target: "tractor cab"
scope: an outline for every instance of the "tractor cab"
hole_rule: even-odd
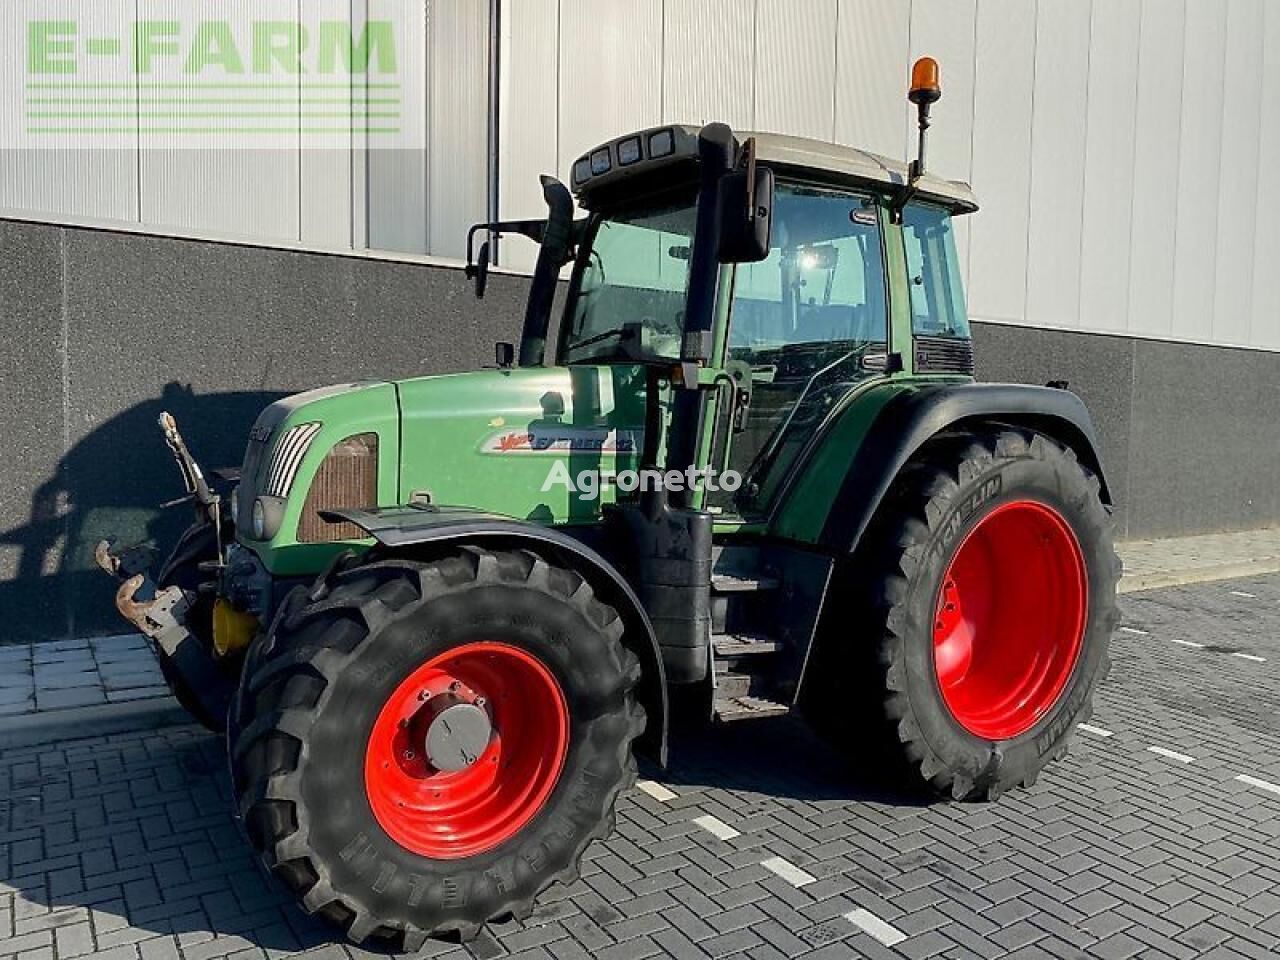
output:
[[[972,350],[954,241],[953,218],[977,210],[969,187],[919,173],[903,163],[850,148],[776,134],[733,134],[716,124],[717,130],[672,125],[629,134],[594,148],[572,164],[571,188],[586,216],[569,224],[569,204],[553,199],[560,184],[543,179],[552,214],[531,231],[528,224],[479,225],[563,239],[555,250],[544,240],[520,354],[529,363],[548,362],[527,344],[545,342],[549,304],[535,303],[549,276],[573,264],[551,363],[558,366],[643,365],[653,370],[655,404],[691,364],[707,401],[698,414],[713,426],[692,457],[697,467],[736,471],[745,481],[733,494],[694,498],[723,517],[758,518],[769,512],[805,442],[850,393],[871,382],[918,373],[966,378],[973,374]]]

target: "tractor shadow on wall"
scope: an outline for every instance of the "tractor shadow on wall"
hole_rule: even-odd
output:
[[[195,516],[187,503],[161,510],[161,504],[183,495],[182,481],[156,421],[165,409],[174,415],[191,449],[206,471],[240,465],[248,430],[262,409],[285,394],[271,391],[248,391],[198,395],[189,387],[171,381],[157,397],[135,405],[98,424],[62,457],[52,475],[32,491],[28,522],[23,526],[0,532],[0,547],[17,548],[16,578],[0,580],[0,605],[6,629],[0,643],[125,632],[127,627],[114,608],[115,583],[98,569],[92,555],[98,540],[114,536],[124,543],[150,543],[158,549],[157,564]]]

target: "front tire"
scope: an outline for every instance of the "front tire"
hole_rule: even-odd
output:
[[[392,560],[356,566],[334,575],[327,595],[307,605],[296,593],[241,682],[232,765],[235,790],[251,843],[270,871],[299,898],[304,908],[340,924],[349,938],[414,951],[430,935],[455,933],[467,940],[490,918],[527,914],[535,897],[554,880],[572,878],[587,844],[612,830],[616,797],[636,778],[631,743],[644,728],[644,713],[633,697],[640,663],[621,643],[623,625],[615,610],[595,599],[585,579],[527,552],[466,551],[432,563]]]
[[[189,604],[185,624],[202,648],[213,658],[213,593],[199,589],[210,577],[199,569],[201,563],[218,560],[217,539],[212,523],[201,519],[186,530],[158,574],[158,586],[161,590],[175,585],[182,590]],[[163,653],[158,653],[158,661],[163,675],[171,691],[184,709],[207,730],[217,733],[224,733],[227,717],[210,709],[185,676]],[[225,677],[229,689],[238,670],[238,660],[217,663],[218,674]]]
[[[824,620],[817,689],[805,700],[819,728],[842,743],[875,744],[875,754],[935,791],[959,799],[993,799],[1014,786],[1030,786],[1048,761],[1063,756],[1074,725],[1089,716],[1093,691],[1109,669],[1108,645],[1119,616],[1115,596],[1121,567],[1113,547],[1110,515],[1100,499],[1098,479],[1079,463],[1072,450],[1037,432],[994,428],[939,437],[900,476],[845,574],[855,604]],[[868,623],[866,635],[850,635],[849,622]]]

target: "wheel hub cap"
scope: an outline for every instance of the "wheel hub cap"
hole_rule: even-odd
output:
[[[1058,511],[1037,501],[1021,500],[1004,503],[980,519],[960,544],[944,576],[936,602],[933,629],[934,668],[945,703],[955,720],[971,734],[991,740],[1011,739],[1031,729],[1058,701],[1080,656],[1087,617],[1087,576],[1082,550],[1072,529]]]
[[[436,711],[427,728],[425,740],[425,753],[428,761],[436,770],[448,772],[463,770],[474,764],[487,748],[493,730],[490,718],[482,706],[458,699],[446,705],[434,705]]]
[[[519,833],[544,805],[560,777],[569,748],[569,712],[561,687],[548,668],[530,652],[504,643],[477,642],[464,644],[435,657],[411,672],[386,700],[371,729],[365,760],[365,788],[370,807],[381,828],[398,844],[422,856],[445,860],[466,857],[490,850]]]

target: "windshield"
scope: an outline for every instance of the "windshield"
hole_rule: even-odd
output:
[[[573,292],[567,311],[568,327],[562,343],[562,363],[619,359],[638,360],[679,358],[696,211],[692,194],[655,204],[652,200],[643,207],[604,214],[592,223],[586,248],[579,256]]]

